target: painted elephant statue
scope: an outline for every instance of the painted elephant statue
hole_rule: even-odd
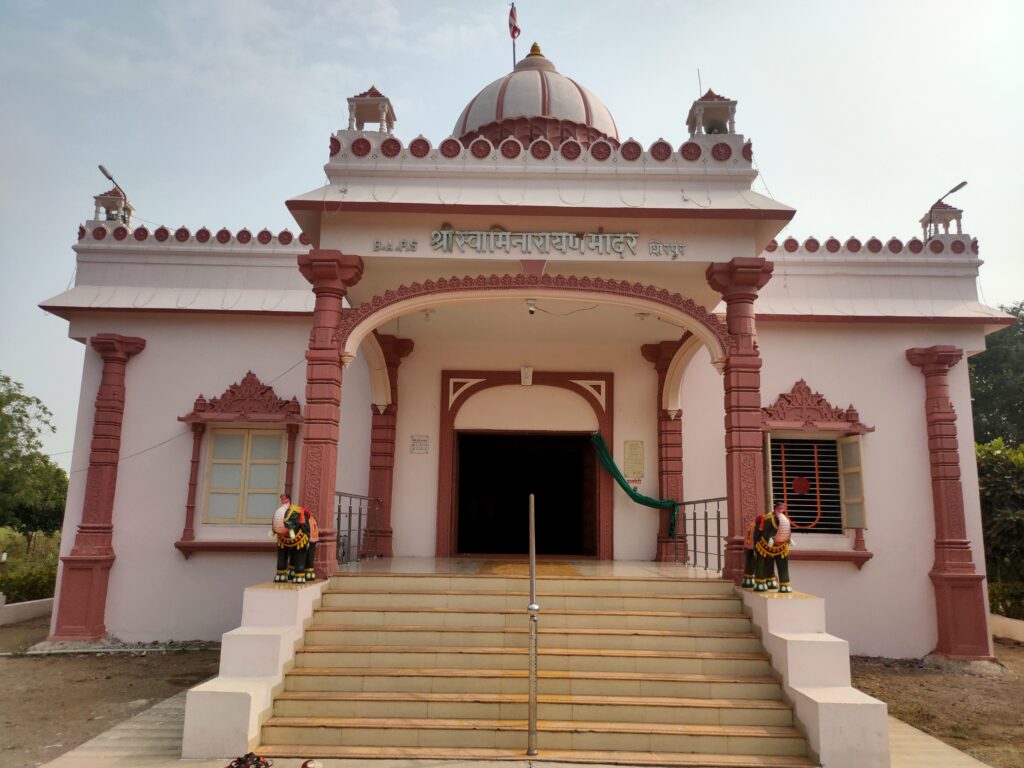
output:
[[[754,591],[761,592],[776,588],[783,593],[791,592],[788,568],[788,562],[791,544],[792,527],[784,503],[778,503],[773,509],[755,520],[753,535]]]
[[[312,569],[310,538],[312,517],[306,508],[298,505],[291,505],[288,495],[282,495],[280,499],[282,504],[274,513],[272,527],[277,546],[277,566],[274,579],[275,583],[289,583],[302,584],[306,582],[308,569]]]

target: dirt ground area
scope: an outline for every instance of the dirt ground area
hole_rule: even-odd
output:
[[[0,765],[4,768],[35,768],[154,704],[217,673],[219,651],[210,650],[149,652],[145,655],[125,654],[100,656],[0,657]],[[892,715],[997,768],[1024,768],[1024,644],[997,642],[996,653],[1002,668],[975,669],[913,661],[858,657],[851,660],[855,686],[887,703]],[[45,639],[49,619],[40,619],[0,628],[0,652],[20,652]]]
[[[158,702],[215,674],[218,666],[219,650],[151,652],[145,654],[71,655],[40,657],[0,657],[0,765],[4,768],[31,768],[41,765]],[[0,628],[0,652],[21,652],[46,638],[50,619],[44,618]]]
[[[887,703],[891,715],[996,768],[1024,768],[1024,644],[996,640],[995,653],[1003,669],[989,665],[958,665],[862,657],[851,659],[854,686]]]

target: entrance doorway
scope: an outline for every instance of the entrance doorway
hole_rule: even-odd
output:
[[[528,551],[528,496],[535,494],[537,551],[539,555],[582,557],[597,557],[598,471],[595,453],[588,434],[483,432],[460,432],[456,432],[456,552],[461,555],[526,555]]]

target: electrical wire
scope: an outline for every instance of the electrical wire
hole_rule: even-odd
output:
[[[146,453],[191,433],[191,429],[187,429],[155,444],[129,454],[119,456],[118,463]],[[300,365],[305,361],[304,357],[276,376],[265,383],[269,385],[276,382]],[[69,475],[87,471],[88,467],[81,468],[69,471]],[[73,451],[63,451],[47,455],[51,456],[62,455]]]

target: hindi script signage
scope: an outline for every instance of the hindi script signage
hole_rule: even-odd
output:
[[[449,229],[434,230],[431,235],[431,245],[434,251],[484,254],[491,253],[510,253],[515,250],[525,254],[545,255],[556,252],[564,255],[568,253],[614,255],[624,258],[626,254],[635,255],[638,238],[638,233],[584,233],[580,234],[565,232],[512,232],[496,230],[482,231],[465,231]]]

